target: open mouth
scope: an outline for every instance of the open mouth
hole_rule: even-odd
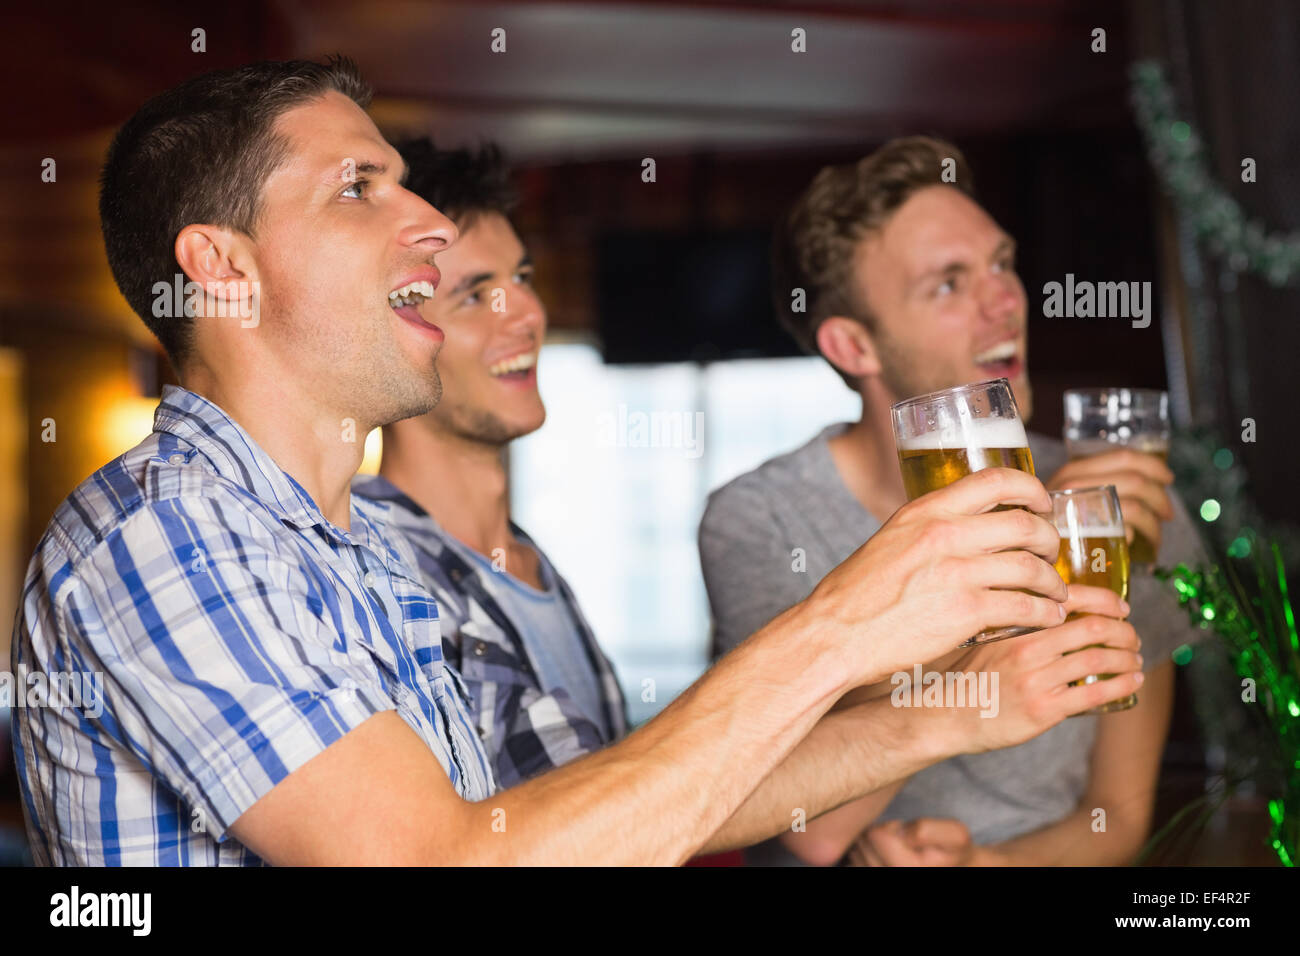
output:
[[[387,301],[390,308],[406,321],[420,329],[441,336],[442,332],[437,326],[424,320],[419,313],[419,306],[434,296],[435,284],[430,281],[415,281],[393,290],[388,295]]]
[[[1023,364],[1018,352],[1017,340],[1011,339],[998,344],[974,356],[974,363],[991,378],[1012,378],[1018,375],[1023,368]]]
[[[521,382],[530,378],[536,365],[538,352],[525,352],[497,362],[488,367],[488,373],[494,377],[502,379],[506,381]]]

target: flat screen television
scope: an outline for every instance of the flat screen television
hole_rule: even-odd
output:
[[[769,230],[735,230],[678,233],[658,232],[612,232],[601,235],[597,249],[597,310],[605,360],[610,363],[705,362],[731,358],[793,356],[802,352],[776,319],[770,297]]]

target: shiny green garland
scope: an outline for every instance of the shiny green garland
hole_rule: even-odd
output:
[[[1171,581],[1191,619],[1202,627],[1212,629],[1223,639],[1239,676],[1253,681],[1257,702],[1261,704],[1277,746],[1286,783],[1282,797],[1269,800],[1272,846],[1284,866],[1295,866],[1300,857],[1300,644],[1281,549],[1276,542],[1259,539],[1251,529],[1244,529],[1239,540],[1248,541],[1247,554],[1226,558],[1218,563],[1192,570],[1182,563],[1172,570],[1157,570],[1156,575]],[[1253,580],[1243,580],[1237,569],[1238,562],[1250,562]]]
[[[1181,112],[1161,64],[1151,59],[1134,63],[1130,69],[1132,103],[1154,167],[1166,192],[1172,197],[1180,214],[1191,224],[1200,240],[1235,272],[1253,271],[1275,287],[1300,284],[1300,231],[1285,235],[1268,233],[1261,221],[1248,219],[1241,206],[1210,173],[1200,137]]]

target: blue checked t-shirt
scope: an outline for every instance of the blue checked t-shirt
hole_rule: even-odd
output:
[[[350,532],[329,523],[306,492],[215,404],[185,389],[166,387],[149,438],[84,481],[57,510],[30,564],[13,640],[15,754],[32,852],[39,865],[259,865],[263,861],[227,834],[234,821],[286,776],[377,712],[394,709],[425,742],[464,799],[483,800],[495,789],[490,763],[466,710],[460,678],[443,661],[436,601],[422,584],[415,556],[401,535],[381,536],[373,505],[353,495]],[[102,687],[102,700],[30,690],[31,687]]]
[[[491,759],[498,784],[512,786],[612,743],[627,733],[624,699],[614,670],[596,641],[571,589],[543,552],[521,529],[511,524],[513,536],[537,552],[542,576],[551,583],[561,599],[548,629],[530,609],[510,600],[505,591],[511,584],[468,547],[447,533],[427,512],[383,476],[357,476],[352,492],[367,499],[378,509],[385,535],[404,536],[413,547],[425,582],[440,607],[444,656],[464,679],[469,695],[467,703]],[[585,695],[544,659],[564,654],[573,655],[569,668],[583,672],[591,690]],[[572,629],[556,642],[555,627]]]

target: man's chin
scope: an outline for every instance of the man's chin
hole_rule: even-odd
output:
[[[545,410],[535,417],[528,417],[501,423],[503,427],[503,433],[510,436],[506,439],[506,443],[525,437],[539,430],[545,422]]]
[[[384,416],[385,420],[377,424],[386,425],[398,421],[427,414],[435,409],[442,399],[443,391],[440,376],[435,368],[427,371],[424,375],[416,377],[410,386],[404,388],[390,387],[388,393],[391,403],[388,413]]]

